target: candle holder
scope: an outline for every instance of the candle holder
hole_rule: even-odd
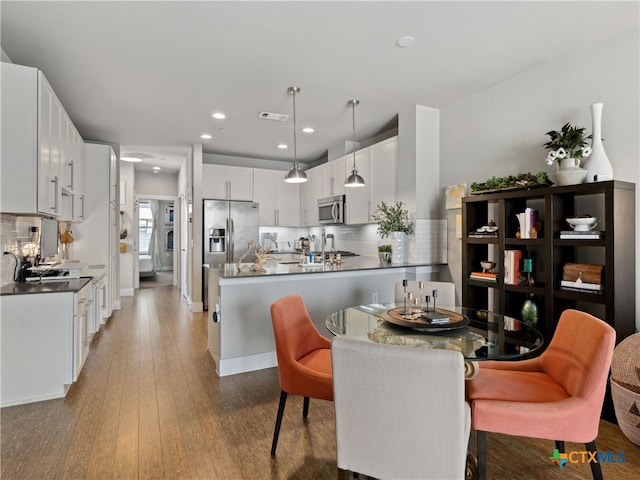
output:
[[[533,286],[535,282],[532,276],[533,264],[533,258],[525,258],[523,260],[521,273],[518,278],[518,284],[524,286]]]

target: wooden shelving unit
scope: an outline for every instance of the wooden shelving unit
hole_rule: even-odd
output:
[[[618,342],[635,332],[635,184],[621,181],[600,182],[558,187],[550,187],[474,195],[464,198],[462,208],[462,300],[464,306],[487,308],[517,318],[521,318],[521,307],[527,298],[534,299],[539,311],[538,329],[544,334],[546,343],[551,339],[562,310],[573,308],[586,311],[604,320],[615,328]],[[496,262],[496,271],[503,274],[505,249],[523,250],[523,256],[533,258],[534,286],[506,285],[500,274],[497,283],[469,279],[470,272],[480,270],[480,261],[489,259]],[[564,290],[560,289],[563,267],[568,262],[592,263],[604,265],[604,291],[602,295]],[[596,229],[605,231],[604,239],[590,240],[579,239],[573,240],[559,239],[560,231],[570,229],[565,218],[592,215],[600,219]],[[516,214],[528,207],[536,209],[543,223],[537,239],[520,239],[515,237],[519,227]],[[497,238],[468,238],[468,234],[492,219],[496,220],[499,229]]]

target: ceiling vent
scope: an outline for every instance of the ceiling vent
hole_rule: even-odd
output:
[[[258,115],[260,119],[264,119],[280,121],[284,122],[285,121],[289,118],[289,115],[269,112],[262,112]]]

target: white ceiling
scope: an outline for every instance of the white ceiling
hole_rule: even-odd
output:
[[[356,111],[357,141],[374,136],[392,121],[398,113],[418,104],[439,108],[488,88],[535,66],[585,50],[639,26],[638,2],[280,2],[37,2],[1,1],[1,47],[13,62],[42,69],[84,139],[120,143],[122,152],[138,152],[149,156],[144,162],[175,170],[192,144],[202,142],[204,152],[278,160],[292,162],[292,118],[285,122],[258,120],[260,111],[292,114],[292,100],[286,89],[293,84],[302,88],[296,99],[298,127],[313,126],[314,134],[298,134],[298,160],[313,163],[352,135],[351,113],[345,102],[355,97],[361,102]],[[413,48],[398,48],[394,42],[405,34],[416,38]],[[213,111],[224,111],[228,118],[222,121],[211,118]],[[275,148],[281,141],[290,145],[288,151]],[[201,132],[213,134],[212,140],[200,140]]]

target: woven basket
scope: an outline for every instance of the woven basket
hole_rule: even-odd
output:
[[[627,438],[636,445],[640,446],[640,393],[635,393],[625,388],[617,383],[612,379],[611,384],[611,390],[615,413],[620,429]]]
[[[612,360],[611,371],[611,389],[616,417],[623,433],[635,444],[640,446],[640,332],[626,338],[615,348]]]
[[[640,394],[640,333],[636,333],[623,340],[614,350],[611,367],[612,377],[613,381],[633,392]]]

